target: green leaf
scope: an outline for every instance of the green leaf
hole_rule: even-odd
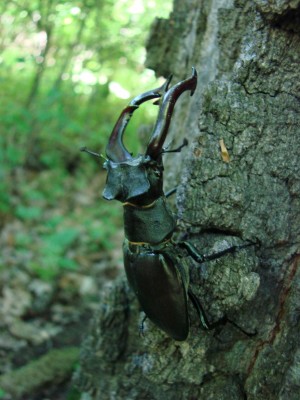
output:
[[[79,267],[78,263],[75,261],[69,258],[61,258],[59,262],[60,266],[65,269],[72,270],[77,270]]]
[[[42,209],[38,207],[34,207],[19,205],[16,209],[16,216],[26,221],[31,220],[36,220],[41,218],[42,213]]]

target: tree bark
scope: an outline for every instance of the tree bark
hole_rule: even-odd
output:
[[[123,275],[103,295],[89,335],[82,347],[81,368],[76,377],[78,386],[94,399],[249,399],[300,399],[300,350],[299,343],[300,275],[299,271],[300,201],[299,157],[300,145],[297,134],[300,124],[299,88],[300,0],[265,1],[261,0],[228,2],[224,0],[175,0],[174,9],[168,20],[159,19],[154,22],[148,45],[147,66],[154,69],[158,75],[175,74],[174,82],[186,78],[194,65],[199,73],[198,87],[192,99],[187,95],[178,102],[168,138],[174,146],[187,137],[190,145],[182,153],[165,156],[167,189],[175,181],[179,182],[176,198],[180,228],[202,253],[213,253],[234,243],[253,242],[254,246],[199,266],[191,262],[191,283],[211,321],[215,322],[225,315],[233,322],[210,332],[201,331],[195,311],[190,306],[191,320],[190,334],[186,342],[175,342],[146,320],[144,336],[139,335],[138,327],[143,317]],[[251,337],[238,329],[235,324],[248,332],[258,331]]]

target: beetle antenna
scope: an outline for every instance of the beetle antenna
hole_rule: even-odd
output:
[[[88,150],[87,147],[83,146],[85,147],[81,147],[80,150],[80,151],[85,152],[93,156],[100,158],[102,158],[107,161],[107,158],[104,157],[103,154],[99,153],[101,154]]]

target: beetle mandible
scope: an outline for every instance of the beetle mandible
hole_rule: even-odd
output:
[[[106,160],[103,167],[107,170],[107,180],[103,193],[103,197],[108,200],[118,200],[123,204],[125,237],[123,248],[125,270],[130,285],[147,317],[162,330],[175,340],[182,341],[186,339],[189,333],[188,297],[198,312],[202,326],[206,329],[211,329],[201,305],[189,286],[189,275],[188,264],[185,259],[186,253],[199,263],[217,258],[242,246],[235,246],[209,256],[200,255],[192,244],[185,242],[175,243],[172,238],[176,225],[176,220],[167,203],[166,196],[163,191],[163,154],[169,152],[180,151],[187,141],[181,146],[174,150],[164,150],[163,145],[167,134],[175,104],[177,100],[183,92],[188,91],[193,95],[197,85],[197,72],[193,67],[191,77],[169,88],[172,76],[159,88],[146,92],[135,97],[122,112],[113,129],[106,147]],[[133,113],[142,103],[152,99],[157,99],[154,104],[159,104],[158,117],[144,155],[133,156],[125,147],[123,141],[123,135],[126,127]],[[96,155],[85,148],[80,150]]]

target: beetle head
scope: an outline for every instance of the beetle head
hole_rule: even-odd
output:
[[[103,197],[108,200],[116,199],[122,202],[131,202],[135,204],[148,204],[152,202],[163,194],[162,188],[163,178],[163,167],[161,162],[159,163],[153,160],[148,156],[138,155],[140,156],[121,162],[115,162],[108,159],[104,164],[104,168],[108,171],[106,185],[103,192]]]
[[[191,77],[178,83],[169,89],[169,85],[171,81],[172,76],[161,87],[137,96],[129,104],[122,112],[111,134],[106,149],[107,160],[104,165],[108,172],[106,184],[103,194],[104,198],[109,200],[116,199],[122,202],[130,202],[143,205],[148,204],[163,195],[162,186],[162,177],[163,167],[162,163],[163,145],[167,134],[175,104],[180,95],[186,90],[190,90],[192,96],[197,84],[197,71],[193,68]],[[140,155],[136,157],[132,157],[131,153],[125,148],[123,141],[123,135],[126,127],[133,113],[141,103],[152,99],[160,99],[154,103],[160,106],[157,120],[144,155]]]

